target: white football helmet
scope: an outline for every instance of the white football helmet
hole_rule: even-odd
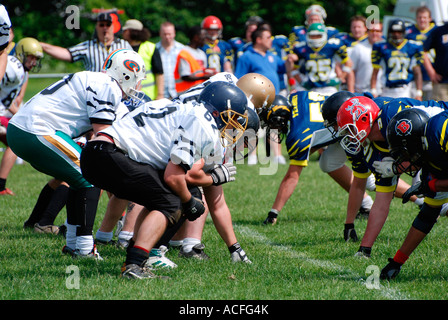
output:
[[[146,70],[144,62],[141,56],[135,51],[127,49],[117,49],[108,56],[104,62],[103,67],[103,71],[116,80],[126,95],[135,98],[137,98],[141,81],[146,78]]]

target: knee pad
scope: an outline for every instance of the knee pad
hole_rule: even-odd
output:
[[[438,217],[439,217],[440,211],[440,207],[436,208],[433,208],[424,203],[419,213],[415,219],[414,220],[412,226],[418,230],[426,234],[428,234],[429,233],[436,222]]]

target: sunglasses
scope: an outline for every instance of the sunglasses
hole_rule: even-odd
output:
[[[368,32],[377,33],[382,33],[382,30],[377,30],[371,29],[367,31],[370,31]]]
[[[113,24],[109,22],[103,23],[101,22],[97,25],[100,27],[106,27],[104,26],[109,27]]]

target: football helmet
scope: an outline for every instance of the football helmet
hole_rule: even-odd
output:
[[[316,15],[320,16],[321,20],[321,21],[319,22],[324,23],[327,16],[325,9],[321,6],[316,4],[317,5],[312,5],[306,9],[305,14],[305,25],[309,25],[310,16],[315,15]]]
[[[288,125],[292,108],[291,104],[287,98],[281,95],[276,95],[274,100],[271,106],[266,113],[267,135],[269,139],[277,143],[281,143],[288,132],[289,128]],[[277,132],[273,131],[270,130],[277,130]]]
[[[321,47],[325,45],[327,41],[328,37],[325,25],[321,23],[312,23],[307,30],[306,35],[306,41],[309,47],[316,49]]]
[[[343,103],[351,98],[357,96],[353,93],[348,91],[340,91],[335,93],[329,97],[325,100],[321,107],[321,111],[324,122],[324,126],[331,132],[333,137],[336,138],[337,134],[337,128],[336,130],[337,122],[337,114],[339,109]]]
[[[141,56],[135,51],[127,49],[118,49],[109,54],[109,55],[105,60],[103,66],[103,70],[112,78],[117,81],[123,91],[126,95],[135,99],[138,99],[140,82],[146,78],[146,71],[144,62]]]
[[[242,90],[236,86],[227,82],[219,81],[211,83],[205,87],[198,98],[199,102],[204,104],[205,108],[209,111],[214,119],[221,134],[222,144],[225,147],[232,145],[244,134],[248,124],[248,107],[247,105],[248,101],[246,96]]]
[[[403,172],[413,177],[415,177],[419,170],[423,165],[428,145],[425,135],[426,130],[429,119],[429,115],[424,110],[417,108],[408,108],[396,114],[390,121],[387,127],[386,134],[391,156],[395,160],[395,164],[399,171],[399,172]]]
[[[269,108],[271,105],[275,97],[275,88],[272,82],[266,77],[260,74],[256,73],[248,73],[243,76],[238,80],[236,84],[246,95],[253,104],[256,109],[265,108],[263,107]]]
[[[15,50],[15,55],[20,62],[24,65],[26,71],[29,71],[26,65],[26,61],[28,56],[32,56],[36,57],[36,64],[33,68],[33,72],[39,72],[41,65],[41,60],[43,57],[43,50],[41,45],[37,39],[29,37],[21,39],[16,45]]]
[[[223,25],[221,21],[218,17],[210,15],[204,18],[201,23],[201,28],[206,31],[206,37],[211,40],[214,41],[221,37],[222,35]],[[213,32],[209,32],[209,30],[218,30],[218,32],[217,33]]]
[[[395,45],[400,45],[403,41],[405,38],[406,28],[405,23],[403,20],[399,19],[394,19],[389,23],[387,37],[389,42]],[[395,34],[395,32],[399,32],[399,35]]]
[[[341,139],[340,142],[344,150],[351,154],[356,154],[360,151],[370,132],[372,127],[378,116],[380,109],[373,100],[364,96],[356,96],[345,101],[339,109],[337,115],[338,134]]]

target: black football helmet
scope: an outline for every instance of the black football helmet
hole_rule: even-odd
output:
[[[406,26],[404,21],[400,19],[393,19],[389,24],[388,29],[387,38],[389,42],[395,45],[397,45],[401,44],[405,37],[406,30]],[[394,32],[398,32],[401,34],[394,35]]]
[[[291,104],[287,98],[281,95],[276,95],[272,104],[270,108],[266,112],[267,135],[269,139],[275,142],[280,143],[286,135],[288,133],[289,127],[288,125],[292,108]],[[275,130],[278,132],[276,134],[271,130]]]
[[[399,171],[414,177],[423,166],[425,161],[428,145],[425,136],[426,129],[429,118],[428,114],[424,110],[417,108],[408,108],[396,114],[390,121],[387,127],[386,135],[389,146],[391,157],[395,160],[395,164]]]
[[[215,121],[223,139],[222,143],[224,147],[232,145],[242,136],[248,125],[248,101],[244,92],[236,86],[227,82],[221,81],[217,81],[211,83],[204,88],[198,99],[200,103],[203,103],[206,108],[211,114]]]
[[[337,114],[339,109],[342,104],[351,98],[357,96],[353,93],[348,91],[340,91],[335,93],[327,98],[323,103],[321,107],[321,111],[324,121],[324,125],[332,134],[333,138],[337,138],[337,129],[335,128],[337,125]]]

